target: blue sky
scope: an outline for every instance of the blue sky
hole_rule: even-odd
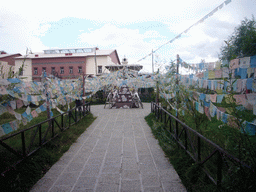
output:
[[[31,0],[17,1],[9,0],[0,4],[0,50],[4,50],[9,53],[20,53],[25,54],[27,47],[34,52],[41,52],[45,49],[56,48],[89,47],[93,47],[97,46],[101,49],[116,49],[121,60],[125,54],[128,59],[129,63],[135,63],[142,58],[151,52],[175,37],[189,27],[195,23],[225,1],[226,0],[192,0],[168,1],[164,0],[152,1],[143,1],[131,0],[128,2],[113,0],[104,1],[100,0],[96,1],[51,1],[47,0],[43,1],[38,4]],[[192,63],[197,63],[204,59],[209,62],[217,60],[220,49],[224,42],[232,33],[245,17],[250,18],[255,13],[256,7],[255,0],[232,0],[232,1],[203,22],[195,26],[172,43],[165,46],[156,52],[154,56],[158,63],[155,68],[161,67],[169,61],[175,59],[177,54],[185,61]],[[139,62],[143,65],[145,71],[151,71],[151,56]]]

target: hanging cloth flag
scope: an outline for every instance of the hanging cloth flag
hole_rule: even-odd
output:
[[[205,101],[208,102],[210,101],[211,97],[211,95],[210,94],[206,94]]]
[[[225,123],[227,123],[228,115],[226,113],[222,113],[222,121]]]
[[[240,68],[239,70],[241,75],[241,79],[246,79],[247,77],[247,68]]]
[[[39,107],[35,109],[38,115],[39,114],[42,112],[40,108],[41,107]]]
[[[16,112],[15,113],[15,118],[19,120],[22,120],[22,118],[21,114],[20,114]]]
[[[0,136],[1,138],[4,134],[5,136],[5,133],[1,125],[0,126]]]
[[[250,67],[252,68],[256,68],[256,54],[255,56],[251,56],[250,59]]]
[[[222,77],[225,78],[229,78],[229,69],[227,68],[223,68],[222,71]]]
[[[198,108],[199,113],[203,114],[204,112],[204,107],[200,104],[202,103],[199,103]]]
[[[198,112],[199,110],[199,104],[196,100],[195,104],[195,108]]]
[[[39,107],[42,112],[46,111],[46,107],[45,109],[44,105],[42,105]]]
[[[11,101],[10,102],[11,107],[14,111],[16,108],[16,102],[17,101],[13,100]]]
[[[240,58],[240,68],[249,68],[250,66],[250,57],[243,57],[245,58]]]
[[[239,59],[234,59],[230,61],[229,66],[230,69],[234,69],[239,68]],[[241,60],[240,59],[240,61],[241,61]]]
[[[245,105],[246,101],[245,96],[244,94],[240,94],[238,95],[234,95],[234,97],[236,100],[236,104],[239,105]]]
[[[199,97],[200,100],[203,101],[205,100],[206,96],[205,94],[201,93]]]
[[[17,100],[16,101],[17,107],[18,109],[22,107],[23,105],[23,101],[19,99]]]
[[[216,70],[220,70],[221,68],[221,61],[217,61],[215,64],[215,68]]]
[[[9,110],[5,109],[7,108],[2,105],[0,105],[0,115],[1,115],[6,112]]]
[[[214,79],[215,77],[215,71],[209,71],[208,78],[209,79]]]
[[[252,91],[255,92],[256,92],[256,79],[254,79],[252,85]]]
[[[10,107],[12,106],[7,105],[6,108],[10,114],[15,115],[15,111]]]
[[[222,74],[222,71],[220,70],[216,70],[215,73],[215,78],[221,78]]]
[[[12,127],[13,131],[17,130],[18,128],[18,122],[19,121],[15,120],[10,122],[10,126]]]
[[[210,95],[210,98],[212,102],[216,103],[217,95],[218,94],[212,94],[214,95]]]
[[[11,83],[21,83],[21,80],[17,78],[12,78],[10,79],[6,79]]]
[[[207,116],[210,121],[211,121],[211,117],[209,111],[209,107],[205,106],[204,107],[205,115]]]
[[[246,122],[245,132],[249,135],[252,136],[256,134],[256,125],[252,123],[248,122]]]
[[[6,79],[0,79],[0,85],[7,85],[12,84]]]
[[[252,86],[253,80],[252,78],[248,78],[246,83],[246,87],[248,90],[252,90]]]
[[[0,86],[0,95],[7,95],[8,93],[5,87]],[[0,83],[1,83],[1,82],[0,81]]]
[[[25,112],[29,115],[30,113],[31,115],[31,108],[28,106]]]
[[[256,103],[256,93],[252,93],[250,94],[246,94],[247,99],[248,101],[251,105],[255,105]]]
[[[237,92],[241,92],[242,90],[242,80],[241,79],[237,79]]]
[[[36,111],[37,110],[33,110],[31,113],[31,114],[33,118],[38,117],[38,115]]]
[[[224,95],[217,95],[217,103],[221,103],[223,99]]]
[[[233,91],[235,91],[236,93],[237,89],[237,81],[233,82],[232,88],[233,86]]]
[[[13,131],[11,125],[10,127],[10,123],[4,123],[6,124],[2,124],[2,127],[6,135],[7,134],[8,134],[12,132]]]
[[[27,125],[27,118],[22,118],[22,122],[24,126]]]

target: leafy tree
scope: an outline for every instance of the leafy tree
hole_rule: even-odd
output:
[[[224,42],[227,44],[221,47],[220,59],[229,61],[235,58],[239,57],[243,57],[256,55],[256,22],[254,17],[253,15],[251,20],[246,18],[245,19],[241,21],[241,23],[235,30],[231,36],[227,41]]]

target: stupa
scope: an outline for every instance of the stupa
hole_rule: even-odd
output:
[[[109,108],[136,108],[143,107],[142,103],[139,97],[137,90],[136,89],[132,87],[128,87],[127,85],[123,85],[120,87],[114,87],[114,88],[108,95],[104,108],[109,104]],[[128,64],[128,61],[126,57],[124,57],[121,65],[110,65],[105,67],[111,72],[114,72],[119,70],[122,71],[127,74],[124,74],[123,78],[125,79],[125,76],[127,75],[133,78],[135,78],[138,76],[138,72],[144,67],[142,65],[134,64]]]

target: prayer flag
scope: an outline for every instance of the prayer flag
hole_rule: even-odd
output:
[[[2,124],[2,127],[6,135],[7,134],[8,134],[13,131],[11,125],[10,127],[10,123],[4,123],[6,124]]]
[[[256,54],[255,56],[251,56],[250,59],[250,67],[252,68],[256,68]]]
[[[0,136],[1,138],[4,134],[5,136],[5,133],[1,125],[0,126]]]
[[[31,113],[31,114],[33,118],[38,117],[38,115],[36,111],[37,110],[33,110]]]

